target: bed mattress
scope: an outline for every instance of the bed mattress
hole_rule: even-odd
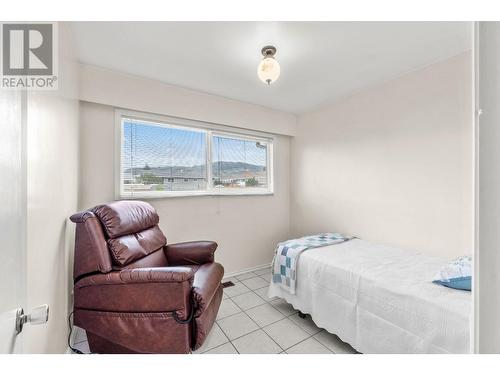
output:
[[[297,309],[310,315],[317,325],[336,335],[362,353],[470,353],[472,300],[470,292],[447,288],[431,282],[446,260],[428,256],[416,251],[409,251],[371,243],[360,239],[354,239],[344,243],[308,250],[301,254],[297,268],[297,283],[295,296],[287,293],[271,282],[269,295],[283,298]]]

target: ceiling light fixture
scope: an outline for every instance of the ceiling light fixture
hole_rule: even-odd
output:
[[[276,53],[276,48],[273,46],[264,46],[261,51],[264,57],[259,64],[257,71],[258,77],[265,83],[269,85],[274,82],[279,78],[280,74],[280,65],[274,57]]]

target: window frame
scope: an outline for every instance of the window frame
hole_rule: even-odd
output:
[[[237,196],[274,195],[274,156],[273,152],[275,136],[271,134],[206,122],[175,117],[151,114],[121,109],[115,109],[115,133],[114,156],[114,181],[115,199],[157,199],[175,197],[206,196]],[[128,119],[161,127],[203,132],[205,136],[206,147],[206,170],[207,188],[203,190],[179,191],[146,191],[127,193],[123,190],[123,181],[121,177],[122,165],[122,147],[124,138],[123,125],[123,119]],[[213,187],[212,162],[212,148],[213,136],[218,136],[235,139],[257,141],[266,143],[267,149],[266,171],[268,184],[267,188],[217,188]]]

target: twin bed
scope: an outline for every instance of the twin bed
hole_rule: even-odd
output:
[[[307,250],[302,253],[297,264],[295,294],[290,293],[271,281],[269,295],[283,298],[296,309],[309,314],[317,325],[336,335],[362,353],[470,353],[471,292],[447,288],[431,282],[445,262],[441,259],[414,252],[375,244],[359,239],[352,239],[345,242]]]

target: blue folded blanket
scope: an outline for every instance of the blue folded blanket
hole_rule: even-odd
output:
[[[275,253],[272,265],[272,282],[280,285],[280,287],[291,294],[295,294],[296,282],[296,270],[299,257],[302,252],[309,249],[327,246],[347,241],[352,238],[345,237],[337,233],[322,233],[320,234],[312,235],[286,241],[278,244]]]

